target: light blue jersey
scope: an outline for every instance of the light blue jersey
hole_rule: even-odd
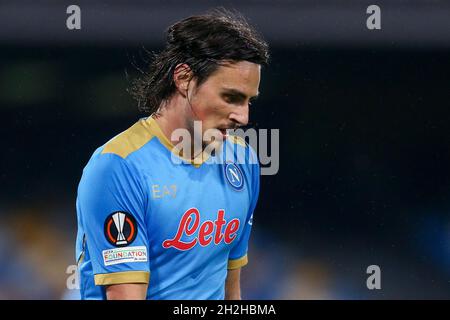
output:
[[[128,283],[148,283],[147,299],[223,299],[227,270],[241,267],[248,263],[247,252],[254,211],[259,191],[259,166],[254,151],[240,138],[231,136],[225,140],[219,152],[198,165],[188,161],[176,161],[172,145],[153,118],[142,119],[95,151],[85,168],[78,189],[77,206],[78,230],[76,248],[76,256],[79,266],[81,299],[106,299],[105,285]],[[221,161],[225,158],[234,160]]]

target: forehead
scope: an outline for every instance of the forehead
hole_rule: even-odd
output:
[[[246,61],[239,61],[241,62],[229,63],[219,66],[217,70],[210,76],[206,82],[210,85],[220,89],[232,89],[240,91],[250,96],[254,96],[258,94],[258,90],[260,79],[260,65]]]

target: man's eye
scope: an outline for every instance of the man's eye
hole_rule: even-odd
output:
[[[229,103],[235,104],[235,103],[239,102],[237,98],[228,96],[229,97],[225,97],[225,101]]]

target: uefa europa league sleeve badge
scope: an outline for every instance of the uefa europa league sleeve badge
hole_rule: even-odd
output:
[[[138,230],[136,220],[131,214],[126,212],[119,211],[111,214],[106,218],[104,226],[104,232],[105,236],[109,243],[117,247],[123,247],[131,244],[135,239],[137,235]]]

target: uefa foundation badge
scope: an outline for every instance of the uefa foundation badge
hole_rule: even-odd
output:
[[[128,245],[132,243],[135,239],[137,235],[138,230],[136,221],[134,217],[129,213],[125,212],[114,212],[107,217],[105,221],[104,230],[105,236],[109,243],[117,247],[123,247]]]

